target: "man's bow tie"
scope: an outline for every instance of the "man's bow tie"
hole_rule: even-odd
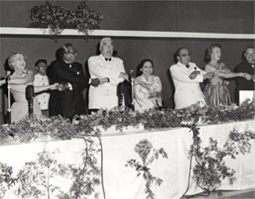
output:
[[[186,66],[185,64],[186,68],[187,68],[191,67],[190,66],[188,63]]]
[[[111,58],[105,58],[106,61],[111,61]]]

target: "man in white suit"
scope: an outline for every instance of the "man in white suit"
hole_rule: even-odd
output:
[[[110,109],[118,105],[117,87],[119,83],[124,81],[124,79],[128,80],[128,75],[125,71],[123,61],[119,58],[112,56],[113,52],[113,43],[111,38],[107,37],[101,40],[99,49],[100,49],[101,54],[97,56],[93,56],[88,59],[88,67],[91,78],[99,78],[100,84],[96,87],[90,85],[89,92],[89,106],[88,104],[89,109],[99,109],[101,108],[106,109]]]
[[[176,57],[178,62],[170,67],[170,71],[173,81],[175,89],[174,97],[175,107],[177,109],[188,107],[193,104],[200,102],[202,104],[200,105],[205,105],[204,95],[203,94],[199,85],[204,79],[212,77],[212,73],[207,73],[199,68],[197,67],[195,63],[190,62],[191,58],[188,49],[183,47],[184,48],[179,48],[176,53]]]

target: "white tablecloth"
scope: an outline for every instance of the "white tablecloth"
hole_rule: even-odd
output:
[[[135,145],[141,140],[145,138],[149,140],[155,148],[163,147],[168,155],[168,159],[160,159],[151,165],[151,173],[155,176],[160,178],[164,181],[161,186],[152,186],[152,190],[156,194],[155,198],[160,199],[169,199],[180,198],[186,192],[185,196],[202,192],[202,191],[191,178],[189,189],[186,193],[188,185],[190,159],[188,159],[188,154],[192,141],[192,132],[187,128],[173,128],[175,129],[156,130],[137,133],[117,134],[111,136],[107,135],[102,137],[104,157],[104,180],[107,198],[112,199],[140,199],[145,198],[145,182],[140,175],[138,178],[136,171],[129,167],[125,167],[126,161],[133,158],[140,159],[134,150]],[[251,152],[245,155],[238,155],[236,160],[228,159],[225,164],[236,170],[236,180],[232,186],[227,181],[223,181],[222,185],[219,189],[232,190],[240,190],[255,187],[255,143],[253,140]],[[237,122],[224,124],[200,126],[200,134],[202,141],[202,147],[208,145],[210,137],[218,140],[220,146],[225,143],[229,134],[234,128],[240,132],[248,130],[255,131],[255,125],[254,121],[246,121],[244,122]]]
[[[168,159],[160,159],[155,161],[151,166],[151,174],[163,180],[162,186],[151,186],[156,199],[170,199],[179,198],[185,193],[188,186],[190,160],[188,158],[188,152],[192,143],[192,132],[187,128],[174,128],[172,129],[158,130],[129,133],[114,133],[101,136],[103,148],[103,179],[106,197],[108,199],[141,199],[146,198],[145,191],[145,182],[142,176],[137,177],[136,171],[132,168],[126,166],[128,159],[140,159],[134,149],[136,144],[141,140],[147,138],[155,148],[164,148],[168,155]],[[82,139],[77,138],[72,140],[62,141],[51,141],[47,143],[42,142],[27,144],[6,145],[0,147],[0,161],[13,167],[14,173],[19,171],[23,167],[24,163],[35,159],[37,154],[44,149],[51,151],[60,150],[56,158],[60,163],[79,165],[81,164],[81,154],[87,146]],[[237,179],[232,186],[225,180],[219,189],[236,190],[251,188],[255,187],[255,143],[252,141],[252,149],[250,153],[245,155],[239,155],[236,160],[228,159],[225,164],[236,170],[236,177]],[[202,147],[207,145],[210,137],[217,139],[220,145],[225,143],[229,134],[234,128],[240,132],[247,130],[255,130],[255,123],[252,121],[239,122],[224,124],[200,126],[200,134],[202,141]],[[202,191],[191,178],[188,191],[185,195],[195,194]],[[100,199],[103,199],[102,187],[98,185],[97,189],[100,193]],[[63,182],[63,186],[67,186],[68,181],[63,178],[59,184]],[[13,199],[8,193],[4,199]],[[98,155],[98,163],[101,164],[100,155]],[[93,138],[95,142],[99,143],[97,138]]]

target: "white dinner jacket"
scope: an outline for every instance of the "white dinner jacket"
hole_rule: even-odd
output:
[[[178,109],[182,108],[187,107],[198,102],[200,102],[203,104],[205,104],[204,96],[201,90],[199,83],[204,81],[203,80],[203,75],[206,72],[197,67],[195,63],[189,63],[189,68],[179,62],[178,63],[171,66],[170,68],[170,72],[174,83],[175,91],[174,96],[175,108]],[[190,80],[189,75],[195,70],[199,70],[200,74],[195,78]]]
[[[110,109],[116,106],[118,106],[117,87],[119,83],[124,81],[124,79],[119,77],[120,72],[125,72],[125,70],[123,62],[120,58],[114,57],[112,57],[111,61],[106,61],[104,57],[101,55],[97,55],[99,56],[93,56],[88,59],[88,67],[91,78],[101,78],[108,77],[110,81],[110,82],[100,85],[96,87],[90,85],[89,92],[89,109],[99,109],[101,108],[106,109]]]

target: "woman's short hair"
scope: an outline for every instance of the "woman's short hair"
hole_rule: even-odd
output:
[[[141,69],[144,65],[146,62],[150,62],[152,65],[153,68],[154,66],[154,64],[152,60],[150,59],[143,59],[139,64],[137,67],[136,76],[138,76],[142,75],[142,73]]]
[[[23,56],[26,61],[26,57],[23,53],[14,51],[14,52],[11,53],[8,58],[8,65],[12,72],[13,70],[14,72],[14,66],[12,65],[12,61],[13,57],[14,57],[19,54],[22,55],[23,55]]]
[[[205,52],[205,56],[204,61],[207,63],[211,61],[211,55],[214,48],[217,47],[221,49],[222,49],[222,46],[219,44],[213,44],[211,45],[207,48]]]

